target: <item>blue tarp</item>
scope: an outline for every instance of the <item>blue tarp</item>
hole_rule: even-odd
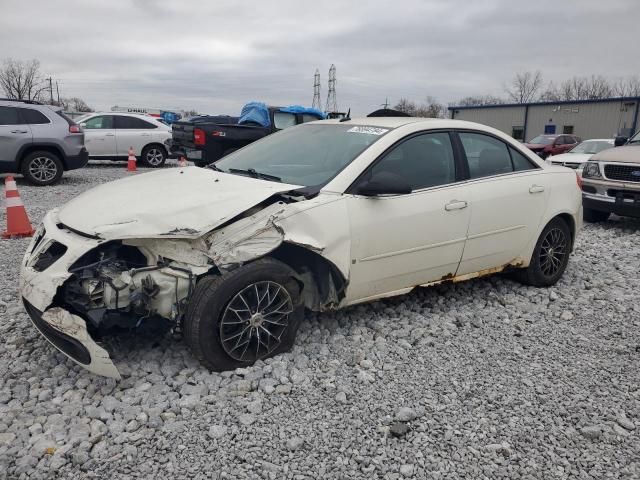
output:
[[[325,119],[326,115],[321,111],[314,108],[310,108],[297,105],[292,105],[284,108],[280,108],[280,111],[288,113],[293,113],[308,114],[313,115],[321,119]]]
[[[267,106],[261,102],[248,102],[242,109],[238,124],[243,124],[249,122],[253,122],[257,123],[263,127],[268,127],[270,124],[269,112]]]

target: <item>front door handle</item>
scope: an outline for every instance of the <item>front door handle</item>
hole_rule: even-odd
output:
[[[11,130],[11,133],[28,133],[28,131],[26,130]]]
[[[105,134],[105,136],[110,137],[112,137],[116,135],[112,133],[107,133],[109,134]]]
[[[464,209],[469,205],[466,201],[452,200],[452,201],[446,204],[444,208],[448,211]]]
[[[533,184],[529,189],[529,193],[533,194],[542,192],[545,190],[544,186],[537,185]]]

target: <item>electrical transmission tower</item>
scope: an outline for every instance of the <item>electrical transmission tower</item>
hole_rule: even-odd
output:
[[[313,98],[312,107],[320,110],[322,109],[320,91],[321,87],[320,82],[320,74],[317,68],[314,75],[314,94]]]
[[[325,111],[329,113],[330,112],[338,112],[338,107],[336,95],[336,67],[332,64],[329,70],[328,85],[328,93]]]

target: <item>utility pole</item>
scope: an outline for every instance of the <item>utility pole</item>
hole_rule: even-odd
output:
[[[52,83],[52,79],[50,76],[48,79],[49,83],[50,97],[50,104],[53,104],[53,94]]]
[[[389,105],[388,98],[386,98],[384,103],[381,106],[385,109],[387,109]]]
[[[59,87],[58,83],[56,80],[56,84],[57,100],[58,106],[61,106],[60,102]]]

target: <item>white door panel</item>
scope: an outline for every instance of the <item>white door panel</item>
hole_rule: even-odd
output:
[[[465,186],[457,185],[415,192],[407,195],[372,198],[360,196],[348,197],[348,208],[352,234],[352,262],[349,288],[347,294],[349,302],[426,283],[455,275],[463,252],[470,216],[470,209],[464,203],[467,197]]]
[[[466,191],[470,200],[471,221],[469,227],[468,236],[458,274],[462,275],[501,266],[514,260],[539,229],[539,224],[545,211],[549,190],[546,184],[545,176],[536,171],[532,171],[477,180],[469,183]]]
[[[151,143],[151,135],[148,130],[146,131],[130,129],[116,129],[118,156],[127,156],[128,154],[129,148],[133,147],[136,156],[140,156],[143,148],[149,143]]]
[[[91,157],[102,156],[108,157],[116,155],[116,138],[115,129],[85,129],[85,145]]]

